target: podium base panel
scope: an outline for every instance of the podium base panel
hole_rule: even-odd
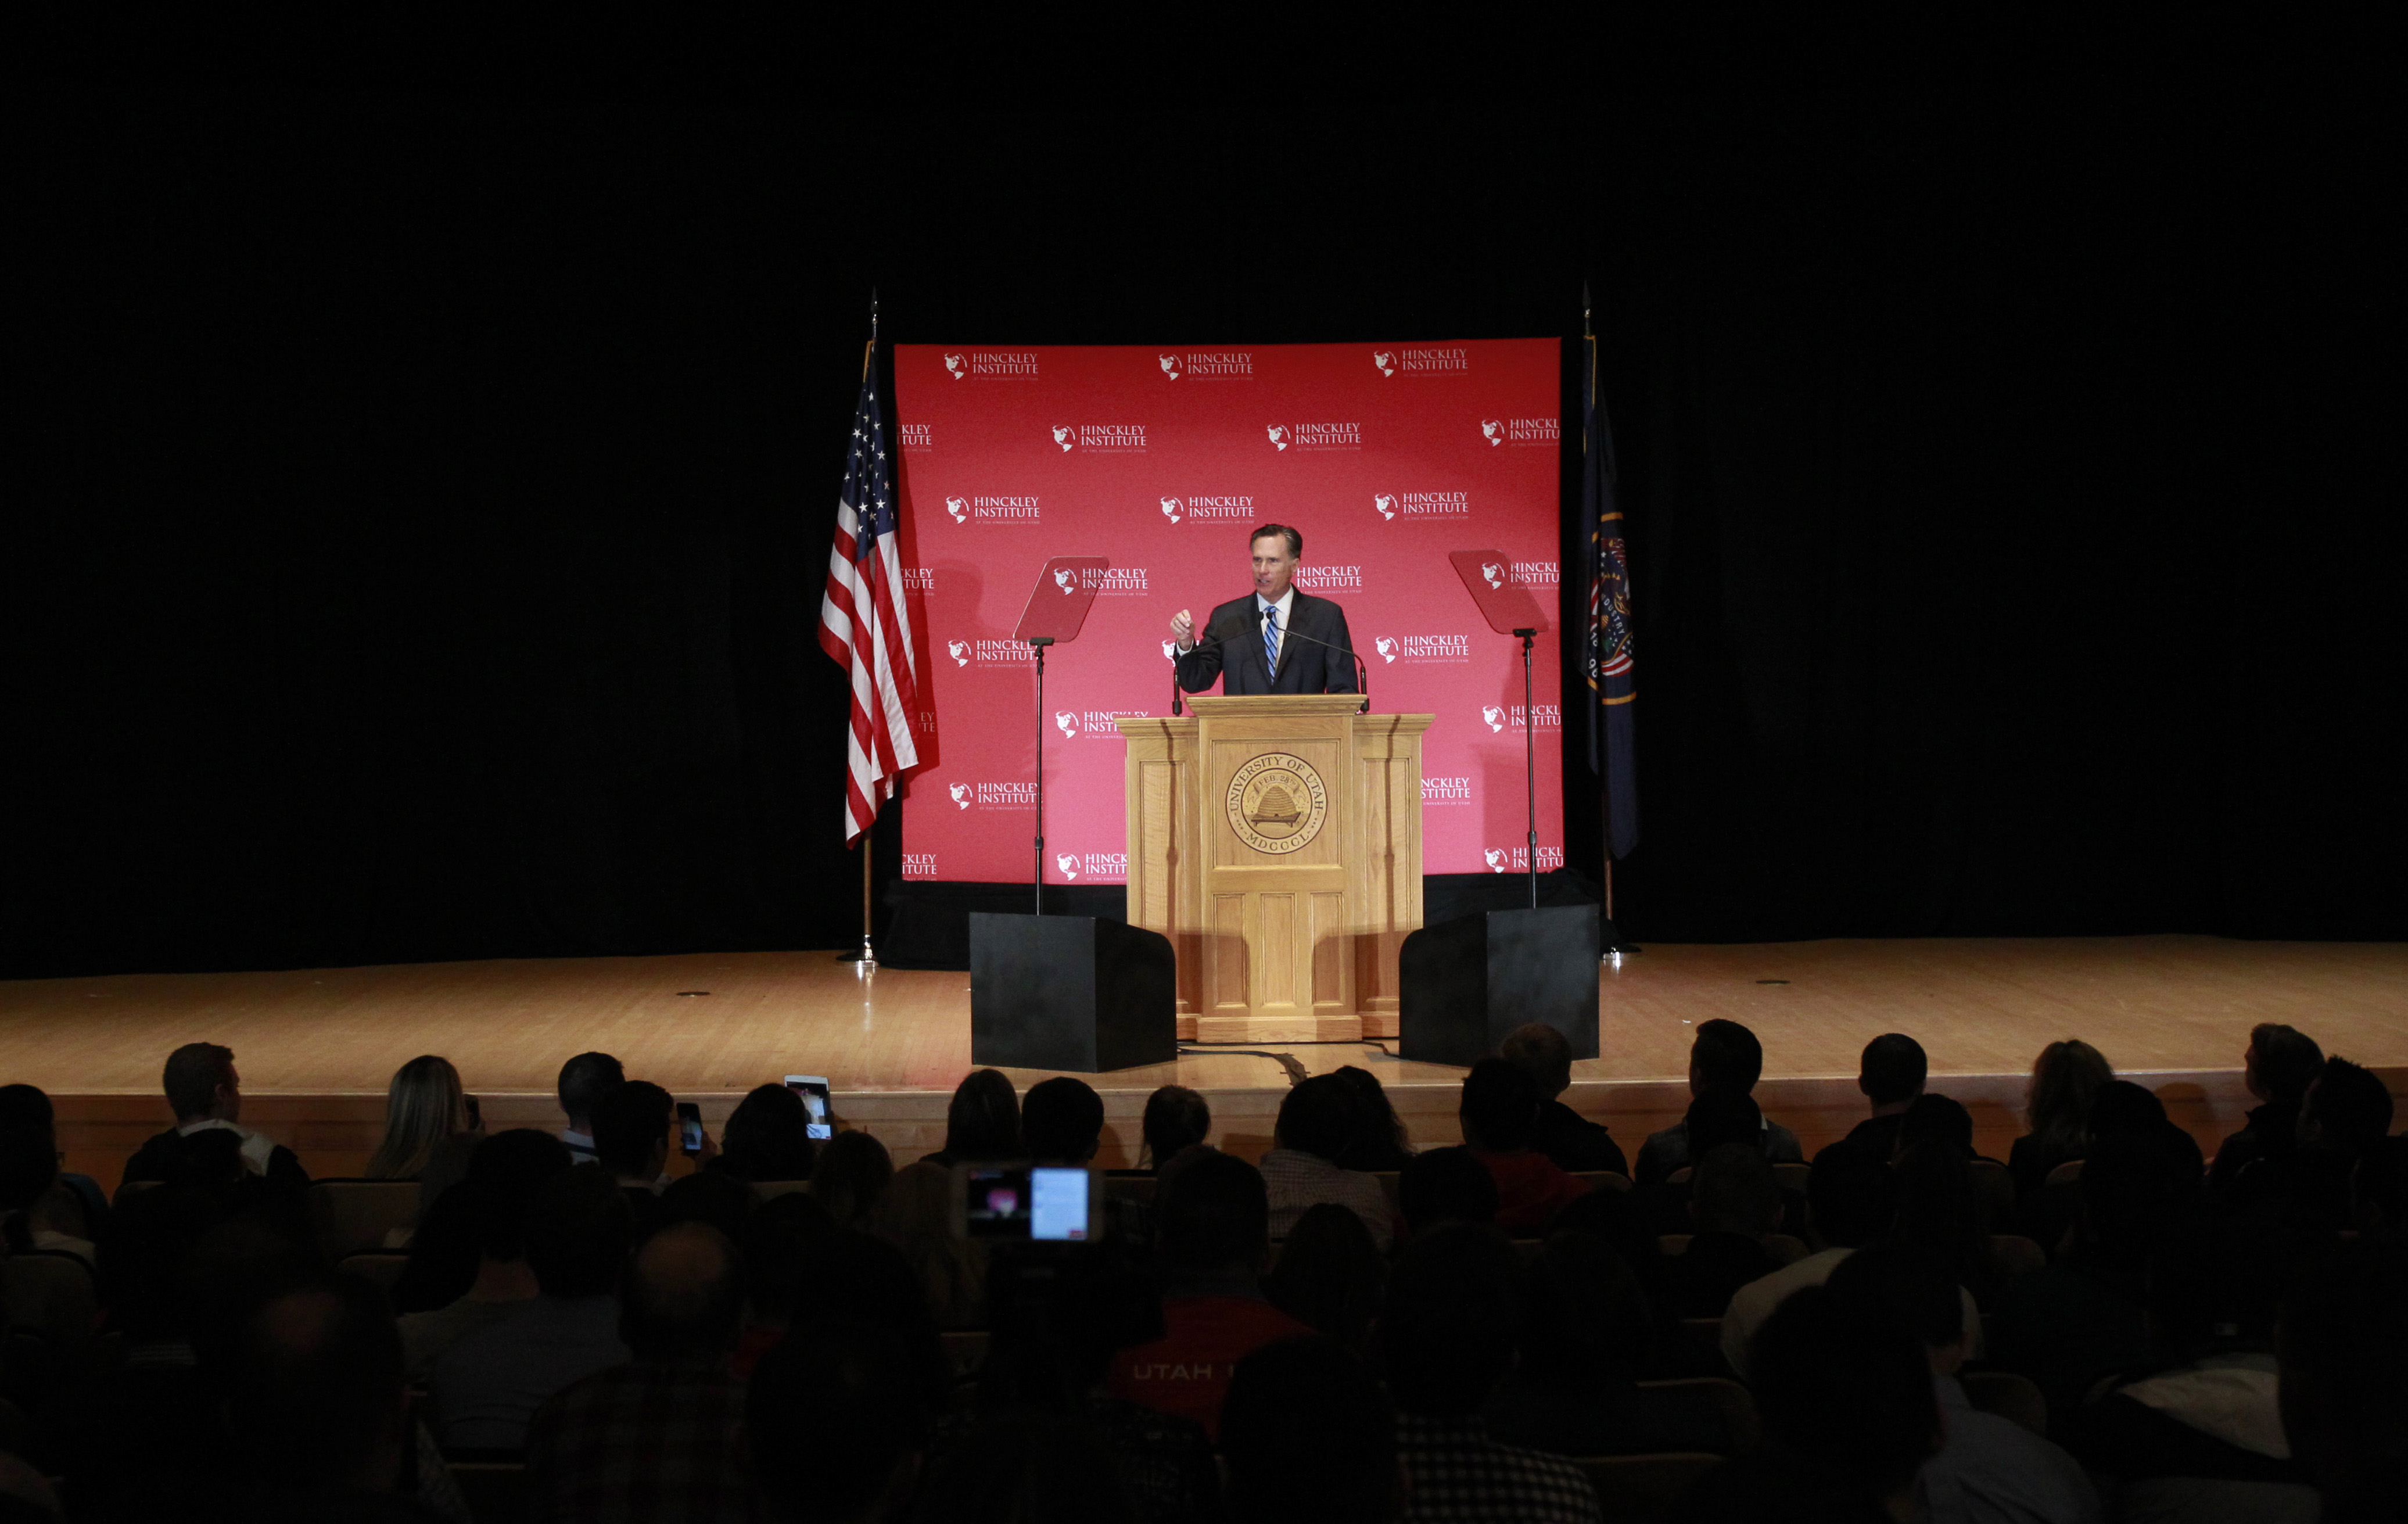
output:
[[[1208,1043],[1356,1042],[1365,1035],[1365,1020],[1357,1015],[1205,1015],[1180,1018],[1182,1030],[1193,1026],[1192,1041]]]
[[[972,1062],[977,1065],[1093,1073],[1173,1060],[1177,1052],[1175,957],[1170,941],[1157,933],[1108,919],[980,913],[970,915]]]
[[[1598,1056],[1599,907],[1593,905],[1491,911],[1421,928],[1407,937],[1400,951],[1400,1057],[1409,1060],[1468,1066],[1497,1051],[1505,1037],[1524,1023],[1541,1022],[1565,1033],[1575,1059]]]

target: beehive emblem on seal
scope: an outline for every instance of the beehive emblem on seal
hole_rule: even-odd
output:
[[[1225,803],[1232,829],[1250,846],[1259,852],[1275,855],[1295,852],[1315,839],[1325,824],[1328,809],[1326,785],[1312,765],[1297,755],[1272,752],[1248,759],[1231,777]]]

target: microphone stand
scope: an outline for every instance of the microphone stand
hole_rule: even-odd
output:
[[[1511,632],[1521,639],[1525,670],[1526,798],[1527,808],[1526,850],[1527,854],[1529,909],[1539,909],[1538,834],[1535,827],[1535,755],[1533,735],[1534,712],[1532,701],[1532,654],[1535,628],[1519,628]]]
[[[1173,652],[1173,697],[1172,711],[1174,717],[1183,713],[1183,692],[1180,673],[1180,665],[1187,656],[1198,654],[1208,646],[1225,644],[1227,637],[1209,637],[1199,640],[1187,652]]]
[[[1032,646],[1036,664],[1037,724],[1036,775],[1036,830],[1034,841],[1035,866],[1034,891],[1036,914],[1042,915],[1042,867],[1044,852],[1044,782],[1043,760],[1045,741],[1046,715],[1043,697],[1045,648],[1055,642],[1052,637],[1032,637],[1028,643]]]

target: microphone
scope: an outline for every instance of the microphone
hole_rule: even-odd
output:
[[[1368,683],[1368,666],[1360,655],[1351,650],[1290,628],[1284,633],[1286,639],[1299,639],[1345,654],[1354,660],[1358,669],[1358,690],[1363,697],[1357,713],[1369,713]]]

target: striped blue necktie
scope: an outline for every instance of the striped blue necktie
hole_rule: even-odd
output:
[[[1277,610],[1276,605],[1266,607],[1264,624],[1264,647],[1267,672],[1274,681],[1276,677],[1278,650]]]

